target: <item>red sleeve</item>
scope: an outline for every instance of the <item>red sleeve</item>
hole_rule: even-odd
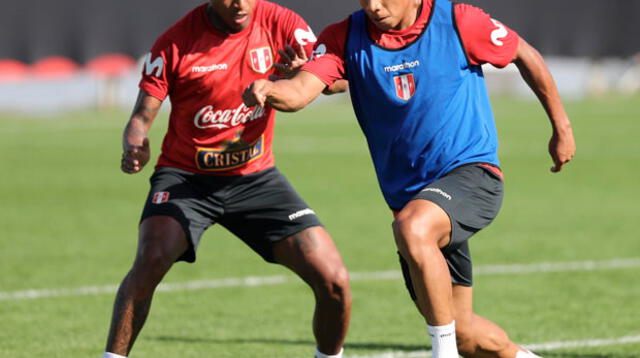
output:
[[[311,57],[314,46],[316,43],[317,39],[312,29],[302,17],[294,13],[295,17],[291,23],[292,25],[288,31],[289,37],[286,42],[295,49],[300,46],[304,48],[306,53],[308,57]]]
[[[142,78],[138,86],[150,95],[164,101],[170,91],[174,67],[178,62],[179,51],[175,42],[171,40],[166,33],[157,40],[149,54],[146,56],[142,72]]]
[[[304,47],[306,54],[310,57],[315,43],[317,39],[314,33],[306,21],[300,15],[289,9],[272,3],[262,2],[268,14],[266,18],[268,24],[276,24],[272,28],[275,32],[276,38],[280,39],[277,45],[280,47],[273,50],[277,51],[283,49],[287,44],[296,49],[300,47]]]
[[[497,67],[503,67],[511,63],[515,56],[518,45],[519,38],[518,34],[501,23],[493,19],[487,14],[479,8],[465,4],[455,4],[455,14],[456,24],[469,60],[473,65],[481,65],[485,63],[489,63]]]
[[[321,80],[328,86],[332,86],[335,81],[346,78],[345,70],[344,57],[345,45],[349,27],[349,20],[348,18],[340,22],[328,26],[320,35],[311,60],[303,66],[302,70],[307,71],[313,74]]]

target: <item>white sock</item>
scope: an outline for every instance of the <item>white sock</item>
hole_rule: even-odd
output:
[[[451,323],[443,326],[433,326],[427,325],[428,332],[431,338],[432,344],[432,358],[459,358],[456,342],[455,327],[455,320]]]
[[[108,352],[105,352],[103,356],[103,358],[127,358],[127,357],[112,353]]]
[[[529,351],[518,351],[515,358],[543,358]]]
[[[319,351],[317,347],[316,346],[315,353],[315,358],[342,358],[343,353],[344,349],[342,347],[341,349],[337,354],[333,355],[328,355],[323,353]]]

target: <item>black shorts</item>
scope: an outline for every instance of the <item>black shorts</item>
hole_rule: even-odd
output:
[[[456,168],[441,178],[429,185],[416,195],[414,199],[428,200],[440,206],[450,217],[452,230],[450,242],[442,251],[449,267],[453,283],[464,286],[472,286],[472,264],[468,241],[473,235],[490,224],[497,215],[501,206],[503,197],[503,183],[501,177],[489,168],[476,164],[469,164]],[[409,281],[406,263],[401,257],[401,262],[405,279]],[[412,287],[408,281],[407,287],[412,292]]]
[[[159,169],[150,177],[151,188],[140,221],[153,216],[170,216],[177,220],[185,231],[190,247],[177,261],[195,262],[196,250],[203,232],[217,222],[242,240],[268,262],[274,262],[272,251],[272,243],[283,239],[310,227],[322,225],[316,215],[300,197],[286,179],[275,167],[256,173],[239,176],[216,176],[190,173],[179,169],[164,167]]]

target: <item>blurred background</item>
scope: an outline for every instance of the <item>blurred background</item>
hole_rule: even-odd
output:
[[[0,357],[99,357],[103,350],[115,289],[133,260],[140,212],[149,188],[148,183],[167,125],[167,105],[150,132],[153,159],[140,175],[128,176],[119,171],[122,132],[137,94],[141,60],[165,29],[204,0],[155,1],[147,0],[80,0],[30,1],[0,0],[0,267]],[[505,173],[505,200],[498,220],[471,240],[476,279],[474,306],[477,312],[504,326],[514,340],[534,347],[550,358],[638,358],[640,350],[640,237],[638,233],[640,165],[640,0],[468,0],[518,32],[543,53],[558,84],[574,128],[578,149],[575,159],[559,174],[551,174],[547,146],[550,130],[545,114],[514,68],[485,68],[500,138],[501,166]],[[335,240],[352,275],[354,311],[346,350],[351,358],[428,358],[425,327],[406,293],[400,274],[390,223],[393,218],[381,197],[366,145],[346,95],[339,95],[298,113],[277,115],[274,150],[278,166],[318,215]],[[312,292],[280,266],[268,265],[225,230],[216,225],[204,234],[196,265],[177,264],[163,281],[168,285],[156,295],[152,313],[135,347],[135,357],[295,358],[312,356],[313,344],[310,328]],[[360,7],[357,0],[274,0],[302,14],[317,33]]]
[[[203,0],[188,0],[162,2],[147,0],[128,1],[66,0],[33,3],[3,0],[0,15],[0,111],[23,111],[44,113],[72,109],[119,106],[130,107],[136,96],[141,62],[156,38],[167,28]],[[640,91],[640,0],[522,0],[515,2],[507,0],[469,0],[518,32],[545,55],[564,97],[576,99],[612,93],[631,94]],[[360,6],[357,1],[334,0],[314,1],[276,0],[276,2],[295,10],[308,21],[318,35],[326,25],[342,19]],[[489,85],[493,94],[506,93],[530,97],[530,93],[512,67],[501,71],[487,67]]]

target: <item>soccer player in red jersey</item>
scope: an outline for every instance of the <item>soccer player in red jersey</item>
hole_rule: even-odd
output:
[[[511,341],[502,328],[472,312],[472,271],[468,239],[494,219],[501,205],[503,186],[497,153],[497,135],[480,64],[488,63],[500,68],[513,62],[543,105],[552,125],[553,132],[548,149],[554,163],[551,171],[558,172],[574,156],[575,144],[570,123],[553,80],[540,54],[516,33],[477,8],[444,0],[359,0],[362,8],[343,21],[330,26],[321,33],[311,61],[291,79],[273,82],[261,80],[254,82],[242,95],[247,106],[270,105],[279,110],[294,111],[304,107],[325,89],[341,85],[337,80],[348,79],[351,100],[359,123],[366,137],[383,194],[395,217],[393,229],[408,290],[426,321],[434,358],[457,358],[459,353],[466,357],[533,358],[537,356]]]
[[[138,100],[123,135],[122,171],[132,174],[140,172],[150,158],[148,132],[164,99],[169,96],[172,104],[168,128],[151,182],[151,188],[140,220],[138,250],[133,265],[121,284],[116,297],[104,358],[127,357],[145,321],[156,286],[176,261],[194,262],[199,241],[204,230],[215,223],[224,226],[269,262],[280,264],[292,270],[313,289],[316,302],[313,324],[317,358],[340,357],[350,318],[351,298],[347,271],[331,238],[322,226],[315,213],[298,195],[274,165],[272,146],[275,111],[268,106],[254,109],[244,106],[241,99],[242,90],[252,81],[276,74],[291,76],[306,61],[316,39],[309,26],[300,16],[288,9],[264,0],[210,0],[208,4],[197,7],[159,37],[145,61]]]

